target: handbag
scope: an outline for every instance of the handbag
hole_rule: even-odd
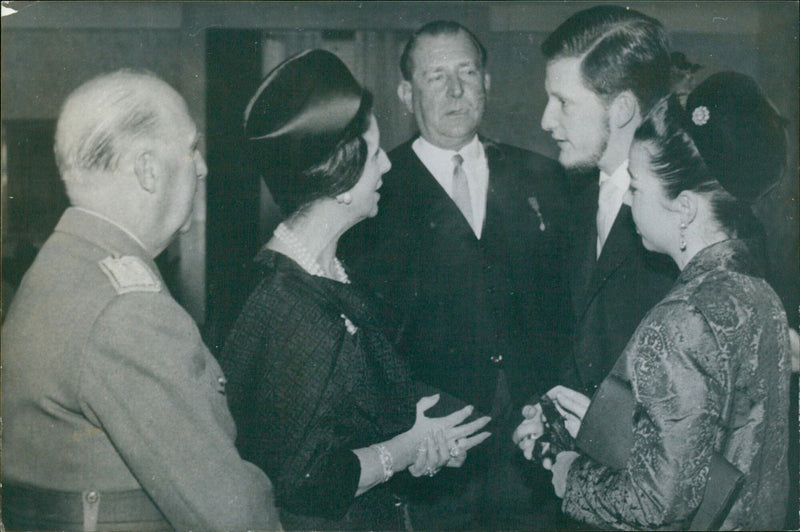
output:
[[[633,415],[635,404],[633,393],[629,382],[613,372],[600,384],[582,421],[580,430],[576,438],[576,445],[582,452],[601,464],[616,470],[625,469],[633,444]],[[742,483],[744,475],[718,452],[713,452],[703,499],[690,521],[688,530],[718,530],[730,510],[736,495]]]

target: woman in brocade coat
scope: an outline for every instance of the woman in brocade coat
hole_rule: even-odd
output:
[[[749,208],[753,202],[779,180],[785,165],[786,145],[783,121],[751,78],[727,71],[710,77],[689,95],[685,112],[674,96],[656,106],[637,130],[630,153],[632,213],[645,248],[670,255],[682,271],[672,290],[641,322],[618,362],[634,390],[633,443],[625,468],[614,470],[574,451],[560,452],[550,464],[556,493],[563,498],[563,510],[575,519],[603,528],[636,529],[679,529],[687,526],[703,499],[712,453],[718,452],[744,474],[742,486],[720,528],[724,529],[773,530],[783,528],[788,492],[787,448],[790,365],[789,331],[782,303],[764,279],[756,240],[763,233]],[[562,386],[548,392],[565,418],[567,428],[575,437],[591,400]],[[515,440],[530,459],[534,441],[542,434],[541,408],[533,405],[524,411],[526,419],[515,432]]]
[[[469,406],[442,418],[428,418],[423,413],[437,401],[436,396],[422,398],[411,380],[407,366],[380,332],[367,299],[350,285],[346,271],[335,255],[339,237],[356,223],[377,213],[381,177],[391,166],[379,144],[378,126],[371,111],[372,99],[335,55],[321,50],[309,50],[287,60],[267,75],[247,107],[245,129],[250,158],[286,217],[254,260],[262,275],[231,332],[221,355],[221,364],[228,379],[227,395],[238,430],[237,445],[243,457],[265,470],[272,480],[285,529],[360,530],[398,530],[407,525],[403,507],[386,483],[394,473],[408,470],[413,476],[434,475],[441,466],[461,467],[467,451],[490,435],[477,432],[490,420],[486,417],[465,423],[472,410]]]

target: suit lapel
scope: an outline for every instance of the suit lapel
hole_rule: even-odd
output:
[[[476,240],[474,233],[456,204],[451,199],[436,179],[418,157],[409,144],[409,165],[411,169],[408,175],[418,176],[417,186],[411,189],[418,195],[417,200],[414,204],[419,205],[416,215],[418,219],[422,212],[428,218],[424,220],[416,220],[431,228],[443,233],[455,236],[470,236]]]
[[[503,187],[499,185],[505,180],[508,170],[503,153],[490,141],[481,138],[487,159],[489,171],[485,214],[483,224],[481,235],[483,240],[487,240],[487,232],[492,228],[496,227],[498,220],[502,219],[502,214],[507,211],[507,207],[512,204],[506,197],[502,196],[503,191],[508,192],[508,187]]]
[[[510,236],[518,234],[520,225],[530,231],[532,237],[543,232],[539,228],[540,218],[536,217],[536,212],[529,202],[537,197],[535,189],[519,186],[527,181],[519,176],[523,171],[520,161],[511,156],[492,141],[481,138],[487,158],[489,173],[485,215],[483,224],[481,241],[489,245],[496,242],[512,245],[509,240]],[[545,213],[541,220],[545,220],[548,213]]]
[[[577,199],[573,211],[574,219],[573,241],[570,258],[570,289],[573,307],[577,316],[582,316],[589,299],[588,296],[589,284],[597,265],[596,244],[597,238],[595,216],[597,207],[598,187],[597,180],[595,179]]]
[[[635,231],[630,207],[623,203],[616,218],[605,244],[593,270],[586,292],[583,308],[580,315],[582,316],[591,301],[603,286],[606,281],[631,253],[635,252],[638,244],[638,236]]]

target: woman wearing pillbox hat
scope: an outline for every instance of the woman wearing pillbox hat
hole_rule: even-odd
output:
[[[243,457],[265,470],[273,481],[282,522],[287,529],[355,530],[404,528],[407,517],[387,482],[395,472],[407,471],[413,476],[434,475],[441,466],[461,467],[469,450],[490,435],[479,430],[489,422],[488,417],[465,423],[473,408],[467,407],[442,418],[427,417],[424,412],[438,401],[438,396],[421,397],[405,363],[381,333],[367,298],[353,287],[335,253],[339,237],[357,223],[377,213],[381,177],[391,166],[379,143],[379,130],[372,112],[372,95],[361,87],[338,56],[322,50],[308,50],[285,61],[266,76],[245,110],[246,153],[253,170],[261,175],[285,218],[254,260],[261,275],[229,336],[219,360],[228,379],[226,392],[238,430],[237,445]]]
[[[591,400],[560,386],[549,392],[567,417],[567,428],[577,426],[579,452],[561,452],[552,467],[557,494],[563,497],[563,509],[573,517],[602,528],[675,529],[695,527],[699,509],[721,481],[709,480],[721,455],[743,475],[727,505],[718,505],[717,525],[723,529],[776,530],[784,526],[789,480],[787,463],[790,366],[789,328],[781,301],[763,278],[761,263],[753,246],[763,232],[749,207],[782,177],[786,152],[785,123],[752,79],[732,71],[712,75],[689,95],[685,111],[675,96],[657,103],[637,130],[630,153],[632,215],[646,248],[669,255],[682,271],[670,293],[648,313],[625,348],[612,374],[631,385],[634,407],[627,417],[632,430],[624,466],[615,468],[599,459],[586,436],[602,401],[599,394]]]

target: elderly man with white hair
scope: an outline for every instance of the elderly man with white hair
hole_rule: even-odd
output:
[[[142,530],[280,529],[269,480],[259,468],[241,459],[234,446],[235,428],[226,403],[224,374],[204,344],[194,321],[170,295],[153,260],[181,230],[189,227],[197,181],[206,177],[207,168],[197,146],[198,132],[181,95],[151,73],[122,70],[97,77],[75,90],[64,103],[57,125],[55,145],[56,160],[71,203],[21,283],[2,330],[3,374],[3,520],[8,529]]]

